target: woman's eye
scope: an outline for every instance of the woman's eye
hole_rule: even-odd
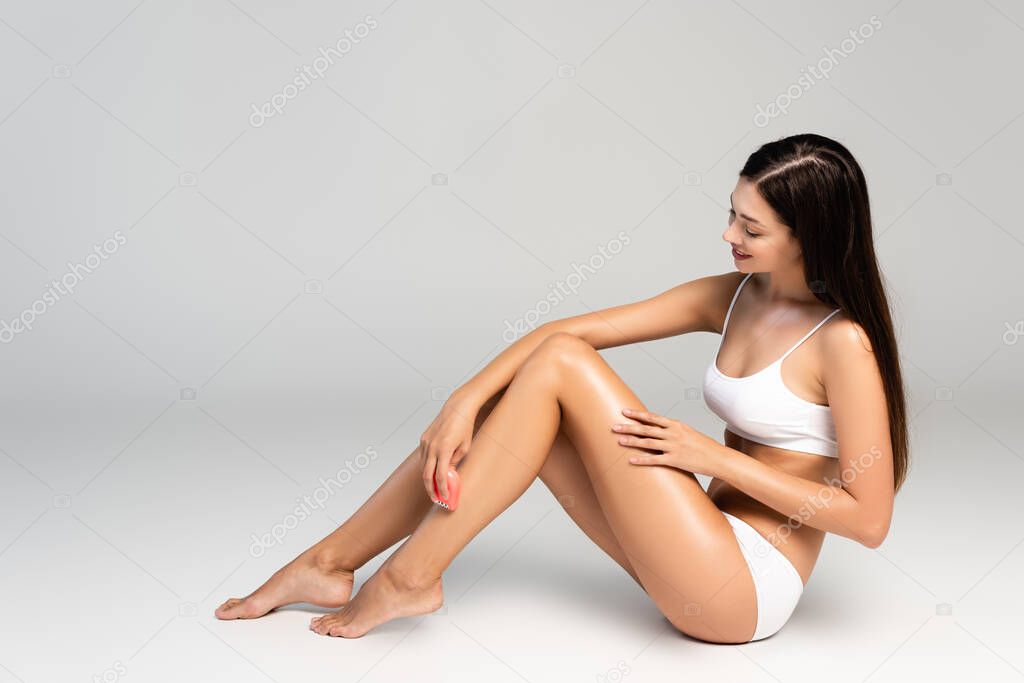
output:
[[[730,225],[735,218],[736,214],[733,208],[729,208],[729,221]],[[744,230],[746,234],[752,237],[759,237],[760,235],[756,233],[751,232],[747,226],[744,226]]]

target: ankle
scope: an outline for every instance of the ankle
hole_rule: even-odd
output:
[[[347,571],[354,572],[355,568],[350,560],[341,549],[328,545],[316,546],[310,549],[310,556],[315,566],[319,569],[327,571]]]
[[[399,589],[412,591],[429,589],[441,583],[441,576],[440,572],[433,572],[422,567],[416,568],[403,565],[401,561],[393,561],[393,557],[380,566],[380,570],[390,583]]]

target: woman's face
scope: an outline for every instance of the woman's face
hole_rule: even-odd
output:
[[[749,256],[743,258],[733,254],[735,266],[742,272],[769,272],[787,269],[801,263],[801,249],[790,228],[780,222],[771,208],[748,179],[740,177],[730,198],[731,208],[728,217],[728,226],[722,237],[737,251]]]

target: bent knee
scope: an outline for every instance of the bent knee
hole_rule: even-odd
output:
[[[569,333],[559,331],[551,334],[544,339],[539,344],[524,361],[516,372],[516,376],[538,375],[549,378],[559,376],[559,370],[564,367],[573,363],[588,353],[595,353],[594,349],[589,343],[578,337]]]
[[[561,362],[575,358],[585,354],[594,353],[595,349],[591,344],[579,337],[568,332],[558,331],[547,336],[532,352],[525,361],[531,361],[535,364],[557,362]]]
[[[544,339],[523,362],[514,375],[521,382],[539,382],[547,386],[561,383],[568,375],[574,367],[579,367],[581,363],[593,358],[600,358],[593,346],[584,340],[566,332],[554,332]]]

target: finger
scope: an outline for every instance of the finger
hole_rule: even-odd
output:
[[[657,438],[661,438],[665,430],[661,427],[648,425],[639,423],[617,423],[612,426],[614,432],[621,433],[628,433]]]
[[[666,464],[661,456],[654,455],[638,456],[631,456],[629,459],[629,463],[637,465],[662,465]]]
[[[434,469],[430,474],[430,479],[431,491],[432,493],[435,486],[439,494],[443,495],[441,488],[441,478],[437,474],[442,471],[440,467],[441,458],[444,458],[444,452],[439,445],[434,445],[432,455],[434,462]],[[439,500],[435,494],[432,498],[436,501]]]
[[[464,448],[460,448],[456,449],[451,461],[451,465],[454,467],[458,465],[467,455],[471,444],[467,444]]]
[[[664,427],[670,426],[671,419],[667,418],[652,412],[629,408],[625,408],[621,411],[625,416]]]
[[[663,450],[664,442],[659,439],[651,439],[632,436],[621,436],[618,442],[622,445],[631,447],[646,448],[659,451]]]
[[[445,453],[439,458],[437,463],[435,477],[438,482],[438,488],[442,498],[448,498],[448,480],[447,473],[449,469],[449,465],[451,458],[451,453]]]
[[[436,502],[433,491],[434,476],[436,463],[437,460],[428,455],[423,469],[422,477],[424,485],[429,497],[432,501]]]

